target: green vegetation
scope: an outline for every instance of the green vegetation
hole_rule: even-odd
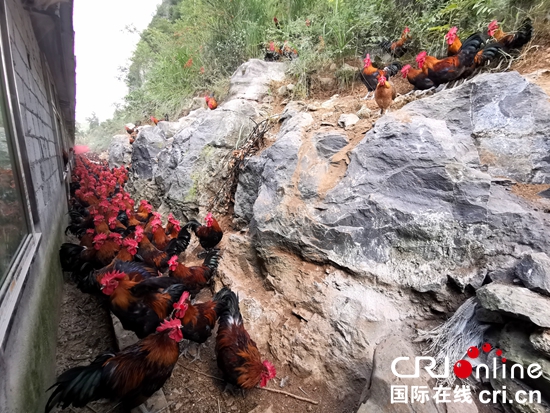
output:
[[[455,25],[459,27],[459,35],[462,39],[475,31],[485,31],[489,21],[496,18],[502,23],[504,31],[512,31],[527,15],[542,21],[550,5],[550,0],[298,0],[164,0],[148,28],[144,32],[128,67],[123,71],[129,90],[125,106],[114,114],[118,131],[125,122],[148,118],[151,114],[161,118],[166,112],[170,117],[179,116],[193,96],[202,96],[208,91],[222,98],[227,86],[227,80],[238,66],[249,58],[262,58],[270,40],[280,44],[286,41],[298,50],[300,58],[291,62],[288,74],[295,77],[298,94],[305,94],[312,75],[325,72],[332,63],[357,62],[366,50],[375,50],[382,40],[396,40],[406,25],[410,28],[415,50],[425,49],[434,54],[444,48],[444,35],[449,28]],[[113,120],[98,125],[102,133],[110,130]],[[279,27],[273,21],[274,16],[278,17]],[[344,79],[343,84],[349,84],[349,79]]]

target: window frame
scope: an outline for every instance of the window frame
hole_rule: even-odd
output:
[[[23,205],[23,212],[27,233],[23,238],[12,260],[4,281],[0,286],[0,353],[4,349],[18,301],[28,276],[30,267],[35,258],[41,238],[41,234],[35,225],[38,221],[38,211],[34,194],[21,118],[21,114],[15,79],[9,32],[10,23],[7,14],[5,0],[0,0],[0,99],[3,99],[5,104],[6,138],[10,143],[13,152],[11,156],[13,160],[12,169],[15,183],[19,190]]]

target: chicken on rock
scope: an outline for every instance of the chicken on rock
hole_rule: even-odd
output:
[[[429,55],[424,51],[420,52],[416,58],[419,67],[429,79],[433,81],[435,87],[460,78],[467,69],[472,66],[477,53],[486,42],[481,34],[475,33],[465,40],[457,55],[445,58],[441,60]]]
[[[207,106],[210,110],[212,110],[216,109],[218,105],[216,100],[213,95],[205,95],[205,99]]]
[[[448,30],[448,32],[445,36],[445,40],[447,44],[447,56],[453,56],[457,54],[462,46],[462,42],[457,35],[458,28],[455,26]]]
[[[245,329],[239,307],[239,300],[234,292],[228,291],[225,300],[225,304],[220,315],[215,350],[218,366],[227,382],[243,389],[250,389],[258,385],[265,387],[268,381],[276,377],[276,368],[268,361],[262,359],[256,344]]]
[[[493,20],[488,27],[488,35],[492,37],[507,51],[520,49],[531,40],[533,29],[531,20],[527,17],[515,33],[505,33],[500,27],[497,20]]]
[[[401,70],[402,76],[408,80],[410,84],[414,85],[414,90],[428,90],[434,87],[434,84],[432,80],[428,78],[426,74],[422,70],[418,69],[412,68],[410,64],[406,64]]]
[[[117,353],[107,352],[100,355],[89,365],[76,367],[68,370],[61,374],[53,386],[54,390],[50,396],[46,405],[45,412],[47,413],[59,404],[63,409],[70,406],[82,407],[90,402],[101,399],[108,399],[119,401],[125,409],[130,410],[140,405],[161,388],[170,377],[179,355],[179,343],[183,338],[180,318],[164,320],[154,333]]]

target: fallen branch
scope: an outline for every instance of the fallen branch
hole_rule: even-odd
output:
[[[294,398],[298,400],[304,401],[318,406],[319,402],[303,397],[284,391],[281,390],[264,387],[260,388],[258,387],[259,389],[268,391],[285,395]]]

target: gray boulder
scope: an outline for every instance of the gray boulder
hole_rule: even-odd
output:
[[[355,114],[343,114],[339,117],[338,122],[338,126],[342,127],[343,128],[348,128],[354,125],[359,121],[359,117]]]
[[[534,348],[545,356],[545,357],[550,358],[550,329],[540,329],[535,331],[530,335],[529,339]]]
[[[477,290],[476,294],[481,304],[485,309],[493,311],[499,311],[505,314],[521,319],[530,321],[538,326],[546,328],[550,328],[550,298],[535,293],[526,288],[515,286],[492,283]]]
[[[186,216],[192,216],[198,212],[198,205],[208,204],[210,197],[214,197],[214,190],[218,188],[221,180],[220,171],[220,161],[228,152],[234,148],[240,138],[244,139],[251,131],[254,125],[250,118],[237,112],[219,108],[215,110],[205,110],[187,127],[176,134],[171,146],[160,153],[158,159],[158,169],[155,174],[155,182],[163,202],[170,206],[170,210],[177,211]],[[218,181],[213,185],[209,183],[216,177]]]
[[[513,264],[528,244],[533,250],[549,250],[550,242],[546,229],[548,217],[511,193],[492,174],[502,175],[525,182],[543,182],[550,179],[546,158],[549,147],[550,104],[541,89],[527,82],[515,72],[479,76],[461,86],[409,104],[402,109],[380,119],[344,161],[344,174],[336,176],[328,162],[306,147],[308,143],[294,132],[292,118],[284,120],[275,145],[263,151],[256,162],[259,167],[242,173],[262,174],[258,177],[242,176],[237,191],[235,210],[253,211],[252,223],[259,248],[284,247],[312,261],[332,263],[359,276],[375,278],[384,283],[412,287],[420,291],[440,290],[450,276],[461,289],[469,285],[479,289],[485,277],[500,278],[513,277]],[[511,111],[509,101],[535,107],[537,112],[523,118]],[[531,148],[508,158],[508,163],[500,161],[505,150],[518,142]],[[515,132],[509,133],[505,130],[511,123]],[[250,194],[258,193],[254,206]],[[246,200],[247,205],[239,205],[240,200]]]
[[[157,127],[160,128],[163,132],[164,134],[167,139],[171,138],[181,129],[181,125],[179,122],[159,121]]]
[[[313,137],[315,144],[317,152],[320,157],[329,158],[336,153],[346,146],[348,142],[347,136],[338,131],[332,131],[317,132]]]
[[[506,325],[500,334],[499,347],[502,351],[503,355],[506,359],[506,366],[508,370],[515,364],[523,365],[525,372],[531,364],[538,364],[542,369],[542,377],[535,379],[528,377],[526,372],[523,378],[532,383],[531,386],[542,391],[544,397],[550,397],[550,361],[533,350],[533,347],[529,339],[529,335],[533,327],[520,322],[511,322]],[[521,378],[516,370],[515,378]]]
[[[515,272],[517,277],[521,279],[527,288],[546,295],[550,295],[550,257],[544,253],[534,253],[525,255],[516,268]]]
[[[127,134],[125,135],[116,135],[113,137],[108,150],[109,156],[109,166],[110,168],[123,166],[130,165],[132,158],[132,146],[129,142],[129,135]]]
[[[167,143],[164,133],[161,128],[155,127],[145,128],[140,131],[136,139],[132,145],[133,149],[132,156],[132,171],[135,178],[143,179],[147,180],[153,178],[158,166],[158,155],[165,147]]]
[[[366,402],[359,407],[358,413],[377,413],[381,412],[410,413],[442,413],[447,411],[442,404],[440,410],[432,399],[432,386],[429,385],[429,379],[425,371],[423,376],[415,379],[399,378],[394,375],[389,367],[397,357],[409,357],[409,360],[400,362],[399,367],[402,371],[407,372],[415,371],[414,360],[416,355],[414,351],[402,337],[394,335],[386,338],[376,347],[373,364],[374,366],[369,389],[366,396],[367,398]],[[392,397],[391,389],[392,385],[397,386],[406,386],[410,392],[410,386],[426,386],[429,390],[429,400],[424,403],[391,403]],[[410,401],[410,394],[407,399]]]
[[[285,71],[288,63],[280,62],[267,62],[257,59],[252,59],[241,65],[235,72],[230,80],[230,91],[227,100],[236,99],[245,99],[259,102],[264,95],[268,93],[269,88],[271,81],[283,81],[285,77]]]
[[[186,116],[181,118],[176,122],[159,122],[157,127],[142,131],[134,144],[134,154],[132,160],[135,173],[127,187],[141,197],[146,197],[163,210],[169,210],[181,217],[193,218],[201,208],[207,208],[222,186],[226,184],[228,161],[233,151],[243,144],[255,125],[253,121],[261,113],[259,101],[267,94],[271,82],[283,80],[286,63],[268,63],[254,58],[240,67],[232,77],[228,99],[215,110],[210,110],[199,105]],[[205,101],[201,97],[196,103]],[[165,138],[172,135],[173,139]]]

